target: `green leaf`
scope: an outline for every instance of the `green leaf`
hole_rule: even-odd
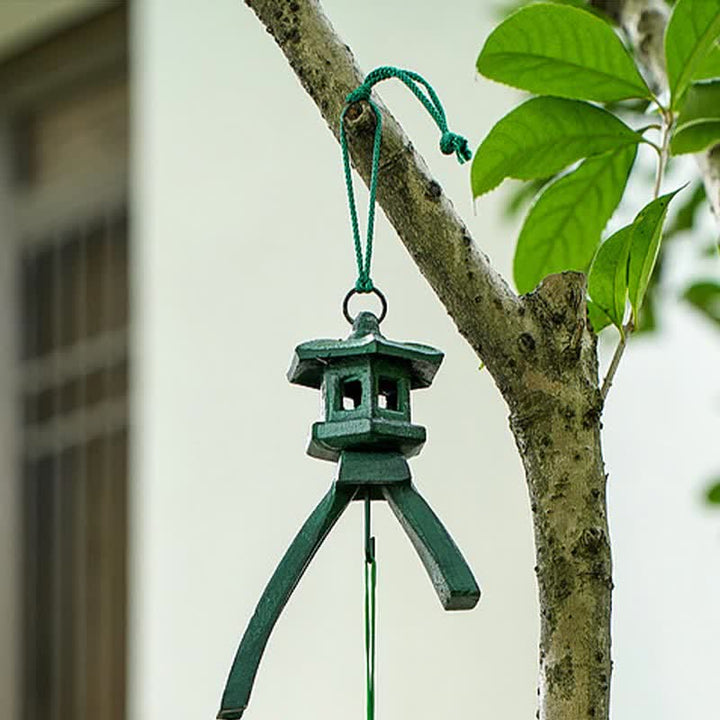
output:
[[[530,292],[547,274],[568,270],[587,271],[600,240],[602,231],[621,199],[638,147],[633,145],[586,160],[575,170],[549,185],[535,202],[527,216],[519,236],[514,261],[514,276],[516,285],[520,293]]]
[[[605,312],[615,326],[622,332],[628,286],[628,262],[633,230],[632,224],[620,229],[610,237],[600,246],[594,259],[588,277],[588,291],[592,300],[599,308]]]
[[[695,283],[686,289],[682,296],[712,321],[720,326],[720,282],[710,280]]]
[[[681,128],[676,132],[671,145],[671,151],[673,155],[679,155],[700,152],[720,142],[720,117],[716,120],[704,119],[688,124]]]
[[[693,76],[693,81],[710,80],[720,78],[720,42],[716,41],[706,56],[699,64],[698,68]]]
[[[701,151],[720,141],[720,81],[716,81],[691,85],[686,95],[671,142],[671,150],[674,155],[697,152]]]
[[[558,98],[541,97],[530,99],[509,113],[496,124],[476,151],[472,164],[471,177],[473,196],[477,197],[493,189],[506,178],[528,180],[555,174],[581,158],[597,155],[607,151],[636,144],[643,141],[641,136],[611,114],[588,103]]]
[[[608,102],[631,98],[651,98],[652,94],[639,73],[632,59],[616,34],[606,22],[586,11],[565,5],[546,3],[539,3],[523,8],[509,17],[494,30],[487,39],[477,61],[477,70],[486,77],[533,93],[604,102]]]
[[[720,478],[706,490],[706,498],[709,503],[714,504],[720,504]]]
[[[509,190],[505,206],[503,210],[503,214],[506,219],[512,219],[519,214],[534,198],[545,185],[553,179],[553,176],[543,178],[539,178],[534,180],[523,182],[517,182],[513,188]]]
[[[685,92],[692,81],[701,70],[702,65],[720,34],[720,0],[679,0],[676,4],[666,30],[665,43],[666,64],[673,109],[678,109]]]
[[[663,195],[652,201],[641,210],[634,220],[632,234],[628,274],[628,293],[633,312],[633,322],[638,325],[638,312],[643,302],[644,297],[657,257],[660,245],[663,225],[670,201],[679,190]]]
[[[588,318],[593,329],[596,334],[600,334],[600,331],[612,324],[611,320],[603,310],[595,303],[591,300],[587,300],[587,308]]]

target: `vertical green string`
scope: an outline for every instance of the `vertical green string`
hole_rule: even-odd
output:
[[[371,273],[376,200],[382,135],[382,114],[379,108],[370,98],[372,88],[377,82],[396,77],[408,87],[434,120],[441,132],[440,151],[447,155],[455,153],[459,162],[463,163],[472,157],[466,138],[449,131],[444,110],[436,92],[426,80],[416,73],[389,66],[377,68],[367,75],[363,83],[346,97],[346,104],[340,116],[340,139],[358,275],[354,290],[361,293],[368,293],[374,290]],[[359,100],[368,102],[376,118],[371,167],[367,227],[364,252],[361,242],[357,209],[355,200],[350,157],[345,125],[347,112],[350,106]],[[374,720],[375,710],[375,660],[377,567],[375,555],[375,541],[371,534],[371,499],[368,489],[365,499],[365,552],[364,565],[365,595],[364,612],[367,720]]]
[[[365,595],[364,617],[365,625],[365,655],[366,677],[366,712],[367,720],[374,720],[375,710],[375,651],[376,629],[376,601],[377,567],[375,555],[375,540],[371,535],[371,518],[370,513],[371,501],[369,491],[365,498],[365,556],[364,561]]]
[[[390,78],[397,78],[406,85],[425,108],[435,122],[441,132],[440,149],[442,153],[448,155],[454,153],[461,164],[472,157],[466,138],[449,131],[444,109],[435,91],[429,83],[417,73],[389,66],[384,66],[375,69],[367,75],[363,83],[346,97],[346,104],[340,116],[340,139],[358,275],[354,289],[360,293],[368,293],[374,290],[371,274],[375,212],[382,131],[382,115],[380,109],[371,99],[371,89],[377,83]],[[369,203],[364,253],[361,242],[348,145],[345,126],[347,112],[351,104],[360,101],[369,102],[376,119],[369,189]]]

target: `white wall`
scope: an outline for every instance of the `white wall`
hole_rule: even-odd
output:
[[[133,710],[138,719],[171,712],[177,720],[212,716],[237,644],[267,579],[299,526],[332,481],[334,466],[305,457],[305,439],[319,409],[316,392],[288,385],[284,376],[294,345],[308,338],[347,334],[339,303],[355,277],[339,149],[277,49],[249,10],[236,0],[214,2],[144,3],[137,6],[136,231],[138,376],[136,441]],[[436,344],[448,354],[434,387],[415,396],[415,418],[429,428],[429,444],[413,465],[417,482],[455,535],[486,592],[474,613],[444,614],[409,544],[385,506],[376,512],[379,561],[379,707],[389,716],[418,718],[460,713],[469,707],[521,717],[533,715],[536,629],[531,531],[520,468],[499,396],[383,219],[378,226],[375,265],[377,283],[387,291],[391,310],[383,329],[391,336]],[[256,717],[326,718],[362,714],[363,691],[361,514],[354,505],[313,563],[276,629],[260,671],[249,713]],[[474,81],[473,57],[488,24],[472,5],[437,18],[429,3],[420,3],[411,13],[379,3],[330,2],[326,8],[367,69],[388,62],[415,67],[436,85],[446,104],[452,128],[477,140],[488,128],[503,91]],[[502,266],[509,267],[509,248],[497,223],[497,198],[482,206],[482,216],[472,217],[467,168],[439,154],[437,133],[416,100],[396,87],[386,93],[473,229]]]
[[[333,466],[304,457],[305,438],[319,407],[315,392],[288,385],[284,375],[294,345],[305,339],[346,334],[339,303],[355,277],[339,149],[273,42],[240,0],[146,0],[135,7],[135,288],[136,324],[131,657],[131,717],[143,720],[171,714],[177,720],[213,717],[238,640],[271,573],[298,527],[332,480]],[[429,429],[429,443],[413,467],[418,484],[454,534],[482,584],[485,596],[473,613],[443,614],[409,544],[384,506],[375,513],[380,568],[378,658],[380,715],[404,719],[473,714],[477,717],[526,718],[534,717],[537,627],[531,528],[521,470],[499,394],[413,265],[383,218],[377,229],[375,278],[391,300],[385,331],[392,337],[429,342],[448,354],[434,387],[415,396],[415,417]],[[636,720],[645,702],[654,720],[707,716],[714,702],[708,677],[720,643],[706,650],[699,618],[687,620],[687,595],[711,608],[720,595],[708,582],[720,547],[719,518],[700,518],[694,488],[713,457],[709,408],[687,401],[686,390],[706,368],[684,342],[706,342],[702,354],[717,350],[692,319],[692,337],[684,335],[684,317],[675,332],[629,351],[606,420],[618,586],[615,720]],[[354,507],[327,540],[275,629],[257,680],[248,718],[334,718],[363,714],[361,508]],[[475,146],[512,100],[507,90],[475,78],[474,59],[493,18],[480,2],[458,1],[449,12],[432,3],[325,1],[326,10],[366,70],[387,63],[414,68],[434,83],[446,105],[452,130],[467,134]],[[397,113],[484,248],[503,272],[510,272],[511,233],[499,220],[500,194],[483,199],[472,214],[467,169],[440,155],[432,123],[409,93],[388,84],[379,91]],[[683,373],[661,378],[673,390],[674,406],[661,410],[646,403],[675,344],[674,363]],[[653,440],[650,429],[686,428],[674,443]],[[694,712],[678,714],[671,703],[682,695]],[[667,592],[660,606],[653,591],[661,583]],[[663,608],[663,629],[648,624]],[[676,673],[680,658],[689,665],[686,675]],[[681,635],[689,621],[695,634]]]
[[[717,330],[686,307],[666,307],[663,331],[658,337],[638,338],[627,353],[605,412],[605,452],[609,478],[609,497],[615,573],[614,618],[615,681],[613,690],[616,720],[696,718],[719,716],[718,677],[720,653],[720,511],[703,506],[703,494],[711,478],[720,475],[718,444],[720,397],[717,376],[720,342]],[[708,272],[718,278],[718,265],[713,262]],[[674,252],[670,261],[681,259]]]

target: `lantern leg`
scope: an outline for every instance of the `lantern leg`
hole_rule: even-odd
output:
[[[471,609],[479,602],[480,590],[467,563],[449,533],[424,499],[410,483],[388,485],[383,487],[383,494],[408,536],[423,563],[444,609],[449,610],[460,610]]]
[[[235,720],[241,717],[248,704],[251,691],[261,658],[275,623],[309,564],[325,538],[354,496],[355,488],[333,485],[317,506],[300,530],[283,557],[265,589],[244,634],[234,660],[222,698],[221,707],[217,717],[223,720]]]

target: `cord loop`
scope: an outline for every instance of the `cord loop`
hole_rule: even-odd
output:
[[[346,104],[351,104],[363,100],[367,101],[370,97],[371,93],[371,87],[364,84],[362,84],[354,90],[347,95],[346,100]]]
[[[416,73],[390,66],[382,66],[371,71],[360,85],[347,95],[346,102],[340,117],[340,140],[358,275],[354,290],[359,293],[366,293],[375,291],[371,275],[371,269],[376,201],[382,132],[382,113],[371,97],[372,86],[384,80],[396,77],[410,90],[421,103],[435,122],[441,133],[440,150],[445,155],[455,154],[459,163],[463,163],[471,159],[472,155],[466,139],[462,136],[449,131],[444,109],[434,89],[423,77]],[[354,191],[350,156],[345,126],[345,119],[349,106],[361,100],[369,102],[376,118],[369,187],[369,200],[366,236],[364,250],[361,240]]]

